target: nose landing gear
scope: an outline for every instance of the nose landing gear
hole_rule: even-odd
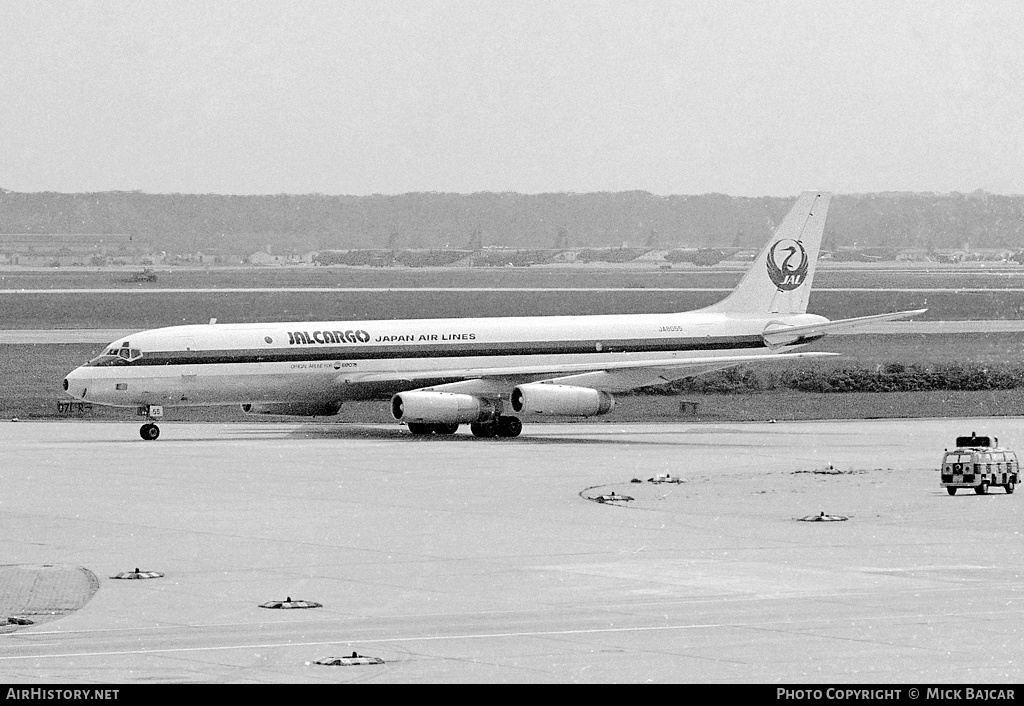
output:
[[[144,440],[150,441],[155,440],[160,436],[160,429],[154,421],[163,417],[163,411],[162,406],[154,405],[150,405],[137,408],[139,416],[146,416],[150,421],[142,425],[140,429],[140,437]]]

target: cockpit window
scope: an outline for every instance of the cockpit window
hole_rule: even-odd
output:
[[[87,363],[87,366],[92,367],[101,367],[110,366],[129,365],[128,361],[115,355],[104,354],[93,359]]]
[[[142,357],[142,352],[138,349],[121,347],[123,348],[113,348],[107,349],[104,353],[90,361],[87,365],[93,367],[116,366],[127,365],[136,360]]]

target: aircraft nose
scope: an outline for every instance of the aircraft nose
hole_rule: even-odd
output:
[[[77,368],[66,376],[62,384],[63,390],[73,397],[84,400],[88,392],[88,383],[83,379],[84,375],[81,368]]]

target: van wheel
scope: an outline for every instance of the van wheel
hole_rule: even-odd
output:
[[[947,489],[947,493],[951,496],[954,496],[956,493],[956,487],[947,486],[946,491]]]
[[[1015,487],[1015,483],[1013,482],[1009,482],[1004,486],[1006,494],[1013,494]]]
[[[983,481],[980,485],[976,486],[975,489],[976,494],[983,495],[987,494],[989,485],[987,481]]]

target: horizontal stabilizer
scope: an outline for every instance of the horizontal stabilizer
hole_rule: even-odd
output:
[[[907,319],[925,313],[927,309],[914,310],[859,317],[799,326],[789,326],[773,325],[779,327],[766,330],[762,335],[766,343],[773,346],[784,345],[801,338],[807,338],[856,327],[866,324]]]

